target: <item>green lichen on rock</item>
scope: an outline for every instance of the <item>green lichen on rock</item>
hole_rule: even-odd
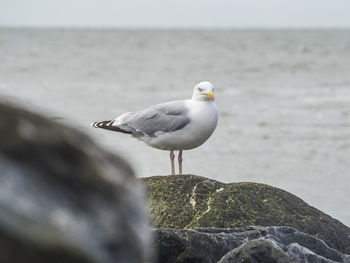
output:
[[[147,178],[143,178],[147,184],[149,191],[149,202],[152,218],[152,222],[155,227],[184,228],[192,228],[194,218],[200,217],[199,213],[207,208],[207,200],[210,194],[217,189],[219,183],[208,179],[206,181],[204,178],[195,176],[187,177],[172,177],[156,176],[158,177]]]
[[[283,190],[263,184],[253,183],[236,183],[226,184],[203,177],[192,175],[182,175],[180,176],[158,176],[147,178],[142,178],[148,191],[151,225],[156,228],[171,228],[188,229],[202,227],[232,228],[251,225],[268,226],[289,226],[324,240],[330,246],[346,253],[350,253],[350,228],[317,209],[309,205],[299,198]]]

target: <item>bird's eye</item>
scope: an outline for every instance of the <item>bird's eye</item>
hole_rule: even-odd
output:
[[[202,92],[203,90],[204,89],[198,88],[198,91]]]

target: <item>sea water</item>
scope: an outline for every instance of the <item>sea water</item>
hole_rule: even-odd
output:
[[[111,120],[124,112],[138,110],[162,102],[190,98],[195,84],[203,80],[208,80],[215,84],[216,102],[220,113],[218,127],[210,139],[199,148],[184,152],[184,172],[204,176],[224,182],[237,182],[246,181],[263,183],[282,188],[300,197],[308,203],[349,225],[350,219],[350,30],[211,30],[158,30],[104,30],[0,29],[0,96],[46,115],[59,122],[71,125],[87,133],[107,150],[120,154],[129,161],[138,177],[170,174],[169,152],[154,149],[126,135],[89,127],[92,121]]]

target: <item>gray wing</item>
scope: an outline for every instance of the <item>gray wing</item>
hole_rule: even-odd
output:
[[[170,132],[178,130],[186,126],[190,121],[188,114],[188,109],[183,101],[175,101],[173,102],[165,103],[157,105],[141,111],[127,113],[116,119],[116,123],[119,128],[132,133],[134,136],[141,135],[156,136],[156,132]]]

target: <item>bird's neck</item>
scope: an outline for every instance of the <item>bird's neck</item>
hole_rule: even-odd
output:
[[[192,97],[192,98],[191,100],[195,102],[199,102],[210,103],[214,103],[214,100],[210,100],[202,97],[197,98],[199,97]]]

